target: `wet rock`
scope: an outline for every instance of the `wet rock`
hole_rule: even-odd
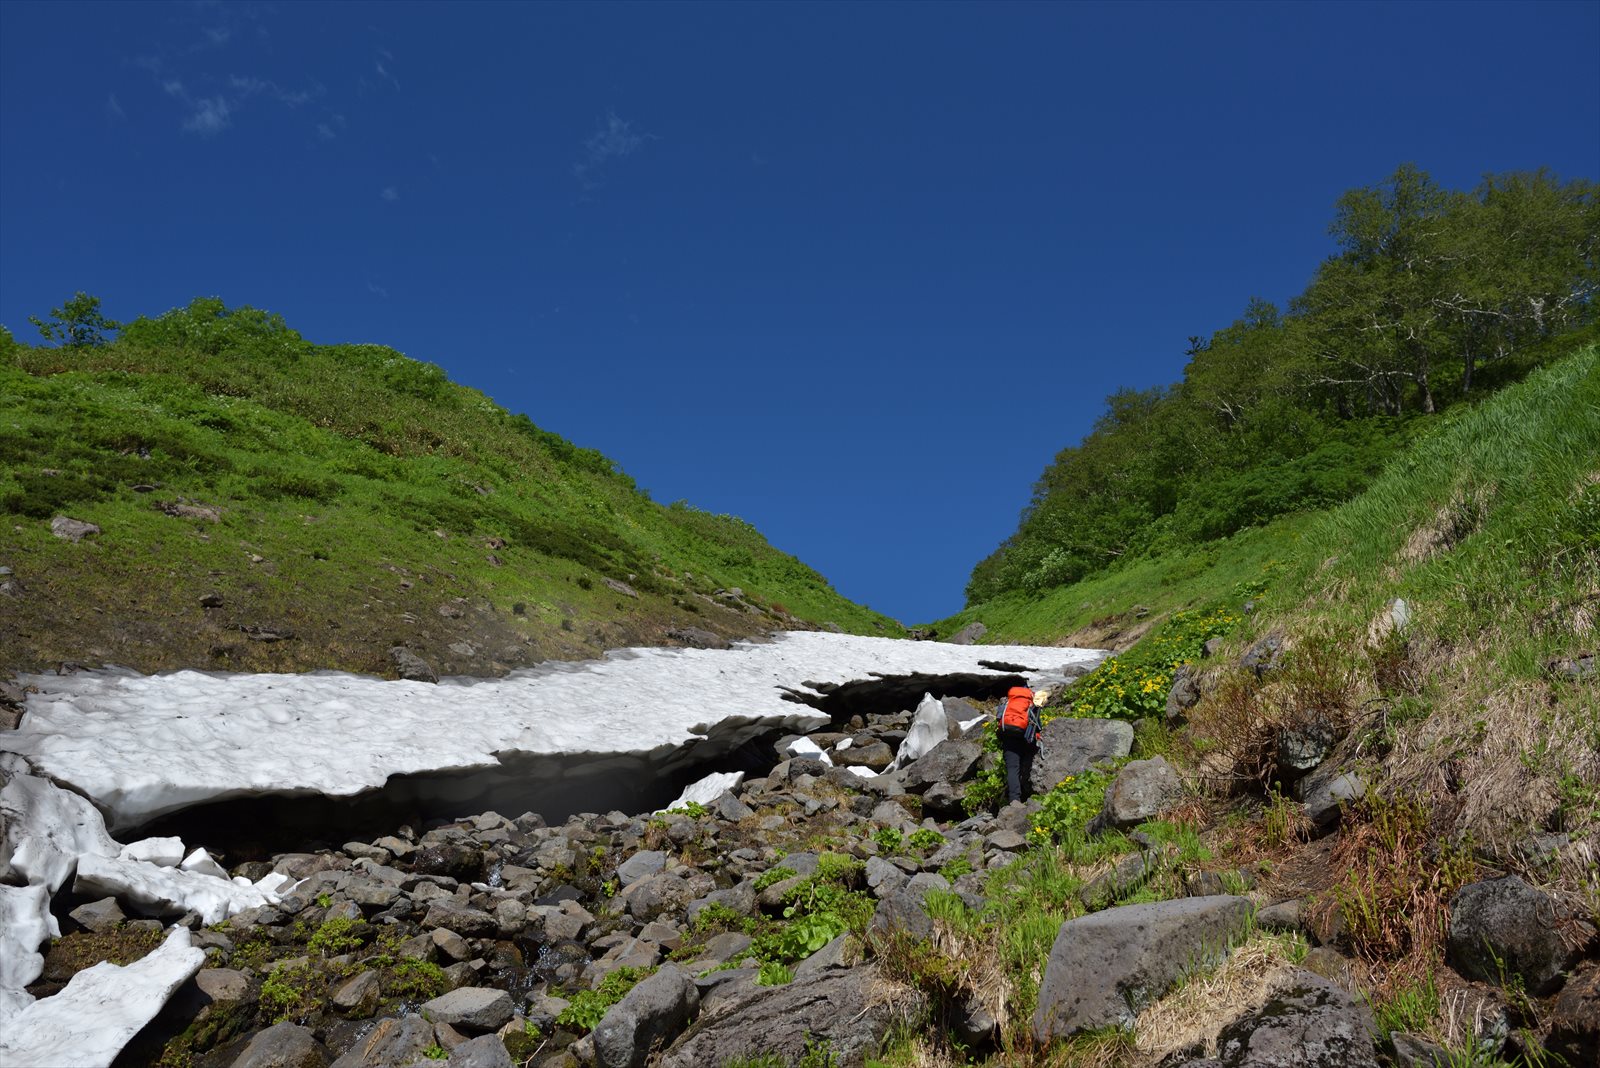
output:
[[[1132,761],[1121,770],[1106,790],[1104,806],[1095,823],[1119,829],[1127,829],[1157,817],[1184,797],[1183,784],[1176,771],[1164,758],[1158,756],[1147,760]]]
[[[51,522],[51,532],[57,538],[74,542],[80,541],[85,537],[101,534],[101,528],[95,524],[78,520],[62,515],[56,515]]]
[[[1448,961],[1465,976],[1500,985],[1519,975],[1530,993],[1543,994],[1553,991],[1576,954],[1564,941],[1559,930],[1557,905],[1550,897],[1526,883],[1516,874],[1466,885],[1452,898],[1448,942]]]
[[[412,1065],[426,1061],[425,1053],[435,1042],[434,1030],[431,1024],[418,1015],[408,1015],[401,1018],[390,1017],[379,1021],[376,1026],[335,1061],[330,1068],[392,1068],[397,1065]]]
[[[1033,1020],[1033,1032],[1038,1041],[1044,1042],[1103,1027],[1131,1028],[1137,1012],[1201,963],[1221,961],[1231,940],[1245,932],[1252,908],[1247,898],[1223,896],[1124,906],[1070,920],[1061,926],[1049,956]]]
[[[484,1032],[496,1030],[510,1020],[515,1010],[509,994],[502,990],[484,987],[463,987],[449,992],[424,1004],[421,1009],[423,1017],[429,1021],[445,1023],[464,1031]]]
[[[593,1034],[596,1061],[603,1068],[643,1068],[653,1048],[666,1045],[686,1027],[699,1007],[699,992],[688,974],[674,966],[666,966],[637,984],[610,1010],[595,1028]]]
[[[233,1068],[325,1068],[327,1061],[324,1052],[309,1029],[290,1022],[281,1022],[265,1029],[254,1036],[233,1064]]]
[[[401,679],[434,683],[438,683],[438,676],[429,663],[420,656],[402,646],[397,645],[390,648],[387,653],[389,659]]]
[[[784,1064],[799,1064],[811,1050],[821,1047],[830,1051],[838,1068],[861,1068],[869,1052],[875,1052],[886,1033],[901,1018],[892,1007],[871,996],[880,983],[875,966],[826,969],[779,987],[747,987],[708,1005],[695,1026],[667,1051],[661,1060],[662,1068],[699,1068],[769,1055]]]
[[[1218,1061],[1226,1068],[1378,1068],[1374,1044],[1377,1031],[1369,1010],[1341,987],[1302,969],[1295,969],[1275,985],[1265,1006],[1226,1026],[1218,1035]]]

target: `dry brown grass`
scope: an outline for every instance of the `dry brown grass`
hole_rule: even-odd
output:
[[[1398,558],[1402,565],[1416,565],[1448,551],[1479,528],[1488,514],[1494,495],[1493,486],[1459,487],[1445,505],[1413,531],[1399,551]]]
[[[1248,1007],[1262,1002],[1275,976],[1293,964],[1299,946],[1290,938],[1259,934],[1236,949],[1219,968],[1207,974],[1196,976],[1140,1013],[1136,1021],[1138,1065],[1155,1064],[1179,1050],[1202,1048],[1208,1056],[1216,1053],[1216,1038],[1221,1029]]]

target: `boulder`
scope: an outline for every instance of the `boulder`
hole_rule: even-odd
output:
[[[833,762],[840,767],[862,767],[877,771],[887,768],[894,759],[894,753],[886,743],[879,741],[865,745],[853,746],[835,751],[832,755]]]
[[[1420,1035],[1396,1031],[1389,1036],[1394,1052],[1394,1058],[1397,1068],[1452,1068],[1452,1056],[1450,1052],[1434,1042]]]
[[[1281,667],[1282,655],[1283,635],[1275,630],[1252,644],[1240,660],[1240,666],[1253,672],[1258,679]]]
[[[1033,1020],[1033,1034],[1041,1043],[1104,1027],[1132,1028],[1135,1015],[1197,966],[1220,961],[1228,952],[1231,940],[1246,932],[1251,912],[1250,902],[1242,897],[1216,896],[1122,906],[1062,923],[1048,958]]]
[[[1162,858],[1153,852],[1138,851],[1119,858],[1109,869],[1086,884],[1079,890],[1079,898],[1086,909],[1092,911],[1102,907],[1117,899],[1128,895],[1142,885],[1162,867]]]
[[[1501,985],[1519,975],[1528,992],[1539,995],[1555,990],[1576,952],[1566,944],[1559,929],[1557,905],[1549,896],[1527,884],[1517,875],[1467,884],[1452,898],[1447,948],[1448,962],[1467,977]]]
[[[286,1021],[275,1024],[256,1034],[233,1063],[234,1068],[325,1068],[327,1060],[322,1049],[309,1029]]]
[[[369,971],[360,973],[338,987],[330,1000],[336,1008],[350,1016],[361,1017],[370,1016],[376,1009],[381,999],[381,985],[378,973]]]
[[[99,934],[104,934],[113,931],[125,921],[126,917],[116,898],[108,897],[76,907],[69,914],[70,918],[87,930]]]
[[[487,1032],[496,1030],[509,1021],[514,1013],[514,1007],[509,994],[505,991],[486,987],[463,987],[449,992],[424,1004],[420,1009],[424,1018],[435,1023],[443,1023],[465,1031]]]
[[[1302,780],[1296,787],[1304,799],[1306,815],[1315,834],[1325,834],[1337,827],[1345,808],[1364,797],[1366,787],[1359,774],[1353,771],[1342,772],[1324,765]]]
[[[490,913],[464,906],[456,898],[441,898],[431,902],[422,922],[424,929],[445,928],[465,937],[490,937],[498,931],[497,921]]]
[[[952,784],[962,782],[971,776],[983,751],[980,742],[965,740],[946,740],[934,746],[931,750],[896,773],[905,790],[918,794],[937,784]]]
[[[797,1064],[818,1048],[829,1050],[834,1068],[861,1068],[868,1054],[875,1052],[889,1029],[902,1019],[894,1007],[873,996],[880,984],[875,965],[847,968],[826,968],[783,986],[738,989],[702,1015],[693,1028],[668,1050],[660,1063],[663,1068],[700,1068],[769,1056],[783,1064]]]
[[[1034,755],[1031,768],[1031,783],[1035,794],[1045,794],[1070,775],[1081,775],[1099,762],[1118,759],[1127,756],[1131,749],[1134,732],[1131,724],[1122,720],[1061,718],[1053,721],[1045,727]]]
[[[1314,714],[1301,723],[1281,728],[1277,733],[1275,741],[1276,777],[1285,788],[1291,788],[1313,770],[1325,761],[1342,734],[1330,720]]]
[[[593,1032],[596,1061],[603,1068],[643,1068],[653,1049],[666,1046],[687,1026],[699,1007],[699,994],[693,979],[678,967],[668,965],[635,985],[602,1019]]]
[[[1379,1068],[1373,1040],[1378,1033],[1369,1009],[1343,988],[1303,969],[1294,969],[1273,985],[1265,1005],[1226,1026],[1219,1034],[1217,1059],[1224,1068]]]
[[[1164,758],[1158,756],[1147,760],[1132,761],[1120,770],[1106,791],[1103,808],[1097,822],[1118,829],[1127,829],[1157,817],[1184,797],[1184,787],[1176,771]]]

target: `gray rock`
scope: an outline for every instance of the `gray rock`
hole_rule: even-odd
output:
[[[1340,772],[1325,766],[1319,768],[1299,784],[1305,803],[1305,811],[1313,830],[1319,834],[1326,834],[1338,826],[1344,810],[1364,796],[1366,787],[1359,774],[1353,771]]]
[[[70,518],[63,515],[56,515],[51,522],[51,532],[57,538],[74,542],[80,541],[87,536],[97,535],[101,533],[101,528],[95,524]]]
[[[1142,885],[1162,867],[1162,858],[1153,852],[1139,851],[1119,858],[1112,867],[1083,886],[1079,892],[1079,897],[1085,908],[1092,911],[1103,907],[1118,898],[1126,896]]]
[[[424,1018],[434,1022],[442,1022],[462,1030],[483,1032],[496,1030],[510,1020],[514,1013],[514,1007],[509,994],[502,990],[483,987],[463,987],[449,992],[424,1004],[420,1009]]]
[[[837,750],[831,755],[835,765],[842,767],[864,767],[877,771],[887,768],[894,758],[894,751],[885,742],[877,741],[866,745],[852,746],[841,751]]]
[[[867,1055],[875,1052],[887,1032],[902,1018],[895,1008],[872,996],[880,982],[874,964],[856,967],[825,969],[778,987],[744,987],[710,1005],[692,1029],[675,1043],[661,1060],[661,1068],[703,1068],[769,1055],[786,1064],[799,1064],[811,1049],[826,1048],[832,1055],[835,1068],[861,1068]]]
[[[938,744],[931,750],[896,773],[905,789],[914,793],[921,793],[936,784],[952,784],[961,782],[971,777],[982,754],[980,742],[965,740],[947,740]]]
[[[424,929],[444,927],[465,937],[491,937],[497,932],[498,926],[494,917],[488,913],[462,905],[455,898],[432,900],[422,922]]]
[[[643,879],[661,873],[665,868],[667,855],[664,851],[644,850],[632,855],[617,868],[617,876],[622,886],[627,887]]]
[[[1031,782],[1035,794],[1045,794],[1069,775],[1080,775],[1099,762],[1118,759],[1127,756],[1131,749],[1134,733],[1132,724],[1118,720],[1061,718],[1053,721],[1045,728],[1031,765]]]
[[[1449,962],[1465,976],[1500,985],[1519,975],[1530,993],[1543,994],[1553,991],[1576,956],[1560,934],[1558,907],[1549,896],[1527,884],[1517,875],[1465,885],[1452,899],[1447,949]]]
[[[951,885],[944,877],[933,873],[921,873],[910,879],[904,887],[885,897],[879,902],[868,928],[869,934],[883,936],[903,932],[918,938],[928,939],[934,936],[934,923],[925,910],[925,900],[928,893],[935,890],[948,891]]]
[[[1280,729],[1275,739],[1276,753],[1276,772],[1279,782],[1290,788],[1326,760],[1342,734],[1329,720],[1313,714],[1306,722]]]
[[[434,683],[438,682],[437,674],[430,664],[420,656],[402,646],[397,645],[390,648],[387,652],[388,658],[401,679]]]
[[[882,898],[891,895],[904,887],[909,878],[907,874],[894,864],[878,856],[873,856],[866,861],[865,876],[869,887],[877,897]]]
[[[1240,660],[1240,666],[1251,671],[1259,678],[1281,667],[1283,635],[1276,631],[1253,643]]]
[[[943,819],[955,819],[965,815],[966,785],[961,783],[935,783],[922,794],[924,813]]]
[[[756,908],[756,894],[752,880],[746,880],[732,887],[715,891],[690,903],[686,909],[686,918],[691,923],[696,920],[700,912],[710,905],[719,904],[730,909],[737,914],[744,916],[752,915]]]
[[[462,1042],[451,1051],[445,1068],[514,1068],[514,1063],[503,1041],[497,1035],[484,1035]]]
[[[433,1026],[417,1014],[399,1018],[387,1018],[379,1021],[373,1029],[335,1061],[330,1068],[391,1068],[398,1065],[411,1065],[425,1061],[424,1052],[434,1044],[435,1036]]]
[[[204,968],[194,976],[195,985],[205,1003],[241,1001],[249,993],[250,979],[245,973],[233,969],[211,968]]]
[[[733,822],[744,819],[754,814],[754,810],[730,792],[723,792],[711,806],[711,811],[717,818]]]
[[[1061,925],[1049,956],[1033,1020],[1033,1033],[1040,1043],[1103,1027],[1131,1028],[1136,1014],[1197,966],[1224,958],[1231,940],[1246,932],[1252,908],[1247,898],[1222,896],[1123,906],[1071,920]]]
[[[811,975],[824,969],[849,966],[861,956],[856,950],[853,935],[847,933],[839,935],[814,953],[799,962],[793,969],[794,977],[799,978]]]
[[[1303,930],[1302,921],[1302,901],[1298,899],[1291,899],[1258,909],[1255,915],[1256,925],[1265,931],[1291,933]]]
[[[1554,658],[1546,663],[1546,670],[1557,678],[1569,680],[1586,680],[1594,678],[1600,669],[1597,665],[1596,656],[1586,653],[1573,657]]]
[[[1118,829],[1127,829],[1157,817],[1184,797],[1183,784],[1176,771],[1164,758],[1158,756],[1147,760],[1132,761],[1119,772],[1107,789],[1100,819],[1105,824]]]
[[[1397,1068],[1452,1068],[1452,1056],[1449,1051],[1422,1036],[1404,1032],[1393,1032],[1390,1036]]]
[[[371,1015],[376,1009],[381,998],[381,985],[378,973],[369,971],[361,973],[344,983],[332,994],[331,1001],[334,1006],[349,1015],[362,1017]]]
[[[1165,714],[1168,722],[1175,724],[1184,720],[1186,712],[1199,702],[1202,695],[1196,680],[1193,667],[1188,664],[1180,664],[1174,672],[1173,683],[1168,695]]]
[[[1302,969],[1295,969],[1275,984],[1266,1005],[1226,1026],[1218,1036],[1218,1059],[1225,1068],[1378,1068],[1373,1038],[1378,1032],[1368,1009],[1341,987]]]
[[[233,1064],[233,1068],[325,1068],[328,1060],[310,1029],[290,1022],[280,1022],[256,1034]]]
[[[688,904],[699,896],[703,888],[697,883],[692,883],[677,871],[669,871],[642,879],[622,891],[616,899],[632,917],[641,922],[646,922],[666,916],[675,915],[686,910]]]
[[[703,628],[691,627],[676,627],[668,630],[666,634],[667,638],[690,648],[724,650],[731,648],[730,643],[719,635]]]
[[[108,897],[75,908],[68,914],[72,919],[86,929],[100,935],[114,930],[127,919],[115,897]]]
[[[667,1045],[687,1026],[699,1007],[699,992],[688,974],[673,966],[666,966],[637,984],[611,1009],[594,1029],[593,1036],[597,1063],[603,1068],[643,1068],[652,1050]]]
[[[1600,1064],[1600,967],[1593,967],[1568,982],[1550,1009],[1546,1049],[1564,1059],[1568,1065]]]
[[[944,640],[948,644],[965,646],[974,644],[988,632],[985,623],[974,621]]]

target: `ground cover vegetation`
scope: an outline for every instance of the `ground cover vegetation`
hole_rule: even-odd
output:
[[[1339,247],[1286,310],[1252,299],[1240,320],[1206,338],[1192,337],[1182,380],[1172,386],[1116,392],[1091,433],[1048,464],[1013,536],[973,569],[967,603],[1005,610],[1063,585],[1175,550],[1194,551],[1281,517],[1349,500],[1440,413],[1473,403],[1566,351],[1595,327],[1594,295],[1600,280],[1600,196],[1593,181],[1562,181],[1545,171],[1488,176],[1473,192],[1448,191],[1408,164],[1380,184],[1350,191],[1339,199],[1330,231]]]
[[[570,443],[447,378],[439,368],[378,345],[313,345],[273,314],[207,299],[123,326],[103,318],[96,298],[80,293],[38,324],[55,346],[28,346],[0,332],[0,515],[10,573],[0,636],[11,669],[98,658],[148,670],[192,664],[239,668],[392,670],[384,650],[399,643],[415,649],[438,671],[492,673],[539,659],[580,657],[632,642],[664,641],[675,626],[740,637],[772,627],[835,626],[856,633],[899,634],[894,622],[841,598],[818,573],[773,547],[739,518],[653,502],[602,454]],[[97,525],[101,531],[75,543],[52,535],[51,522],[58,514]]]

